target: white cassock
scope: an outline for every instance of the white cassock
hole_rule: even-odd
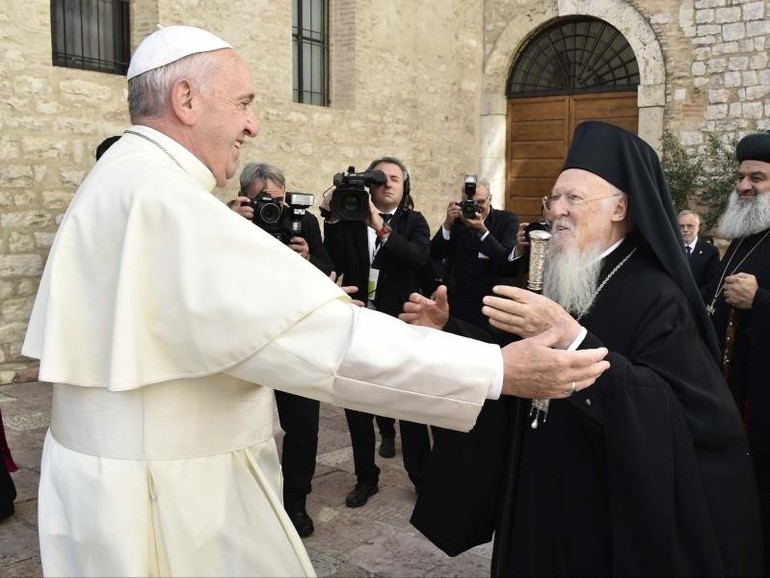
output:
[[[175,141],[147,127],[134,126],[102,157],[81,185],[61,224],[47,262],[22,353],[41,360],[40,378],[54,383],[52,418],[43,453],[39,494],[39,531],[43,570],[47,576],[295,576],[315,573],[302,543],[281,505],[281,474],[273,434],[273,388],[363,411],[463,430],[470,429],[492,385],[501,382],[502,364],[499,347],[401,323],[398,319],[353,306],[340,288],[291,250],[231,210],[211,194],[216,179],[201,162]]]

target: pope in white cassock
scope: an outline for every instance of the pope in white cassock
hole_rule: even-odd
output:
[[[66,212],[49,255],[22,353],[40,359],[40,378],[54,383],[51,425],[44,445],[39,494],[39,527],[42,565],[45,575],[92,576],[295,576],[315,573],[301,541],[281,505],[281,476],[273,434],[273,387],[349,408],[462,430],[471,428],[485,399],[509,393],[526,397],[560,397],[589,386],[608,366],[605,349],[572,352],[560,351],[560,327],[503,348],[419,327],[353,305],[345,293],[304,259],[223,205],[210,191],[234,175],[241,145],[259,131],[251,107],[255,94],[248,68],[228,44],[204,30],[177,25],[156,31],[143,41],[132,58],[127,75],[129,110],[133,124],[89,172]]]

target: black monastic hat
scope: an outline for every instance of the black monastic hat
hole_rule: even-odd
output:
[[[764,133],[757,133],[748,135],[742,138],[738,143],[736,147],[736,156],[738,161],[751,160],[770,163],[770,133],[766,132]]]
[[[572,143],[562,170],[573,168],[586,170],[595,174],[624,192],[628,197],[628,216],[634,227],[634,234],[648,247],[664,269],[680,287],[690,303],[690,307],[705,342],[718,361],[720,356],[715,333],[685,256],[678,220],[661,164],[656,152],[638,136],[615,125],[598,121],[586,121],[576,127]]]

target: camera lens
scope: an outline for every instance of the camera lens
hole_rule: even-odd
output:
[[[469,199],[462,202],[461,207],[461,213],[463,217],[467,219],[471,219],[475,218],[476,214],[478,208],[474,201]]]
[[[340,200],[339,209],[346,215],[354,215],[360,212],[362,207],[361,200],[360,196],[355,194],[345,194]]]
[[[263,222],[271,224],[277,223],[279,221],[281,214],[281,210],[278,204],[274,203],[268,203],[261,206],[259,213],[260,217]]]

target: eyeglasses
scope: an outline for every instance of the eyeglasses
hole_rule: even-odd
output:
[[[590,199],[584,199],[578,195],[570,194],[563,196],[560,194],[556,194],[544,196],[542,199],[543,208],[548,211],[552,210],[557,202],[563,199],[570,208],[581,207],[591,202],[618,196],[619,196],[618,192],[613,194]]]

